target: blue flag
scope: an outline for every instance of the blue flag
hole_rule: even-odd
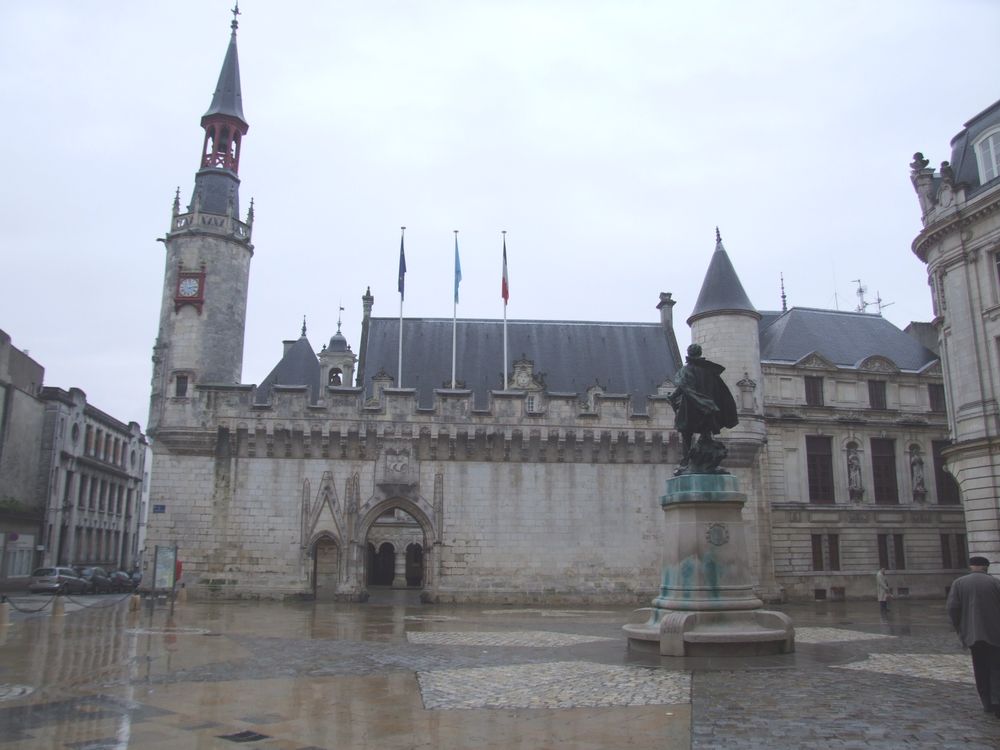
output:
[[[454,302],[457,304],[459,300],[459,285],[462,279],[462,276],[457,238],[457,233],[456,231],[455,240],[455,262],[454,295]]]
[[[401,301],[404,297],[404,283],[406,270],[406,266],[404,248],[404,241],[401,235],[398,276],[398,290],[401,296]]]

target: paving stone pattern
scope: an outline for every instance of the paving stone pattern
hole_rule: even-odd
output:
[[[896,637],[888,634],[849,630],[838,628],[814,627],[802,627],[795,630],[795,639],[797,644],[840,643],[853,641],[874,640]]]
[[[499,667],[445,670],[417,674],[425,706],[429,709],[462,709],[571,708],[656,705],[686,703],[690,702],[690,678],[689,673],[631,667],[620,667],[575,661]]]
[[[0,657],[0,750],[42,747],[75,748],[126,747],[106,744],[108,727],[126,722],[134,733],[128,747],[229,747],[224,737],[256,732],[268,737],[245,744],[272,749],[355,746],[365,731],[381,732],[372,745],[388,750],[411,747],[504,747],[504,737],[522,732],[519,747],[614,748],[615,733],[596,738],[607,727],[630,732],[628,747],[679,750],[878,750],[1000,747],[1000,719],[980,711],[968,655],[948,625],[941,602],[897,603],[892,619],[879,619],[877,605],[788,606],[796,626],[796,652],[769,657],[680,659],[627,651],[621,629],[628,611],[391,607],[257,603],[189,606],[172,619],[159,611],[138,621],[121,612],[76,613],[56,623],[30,616],[10,626]],[[424,726],[421,744],[407,745],[414,721]],[[408,707],[405,718],[383,710],[389,704]],[[349,703],[362,690],[372,704]],[[349,739],[320,742],[332,731]],[[367,722],[358,736],[349,722]]]
[[[614,641],[619,639],[596,636],[589,636],[543,631],[510,631],[506,632],[407,632],[407,640],[416,644],[429,644],[459,646],[533,647],[543,648],[601,641]]]

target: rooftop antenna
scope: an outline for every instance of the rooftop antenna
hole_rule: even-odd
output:
[[[836,271],[836,266],[835,262],[831,262],[831,266],[833,282],[834,286],[834,296],[835,310],[839,311],[839,299],[837,290]]]
[[[877,291],[875,304],[877,307],[878,314],[881,315],[884,308],[892,305],[895,302],[884,302],[880,295],[880,291]]]
[[[856,292],[859,301],[855,312],[865,313],[868,306],[872,303],[866,302],[865,295],[867,292],[867,287],[862,285],[861,279],[851,280],[858,285]]]

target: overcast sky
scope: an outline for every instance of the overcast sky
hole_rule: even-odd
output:
[[[936,165],[950,157],[950,140],[968,119],[998,99],[996,41],[1000,5],[992,0],[845,2],[273,2],[242,0],[238,39],[244,109],[251,130],[243,141],[241,203],[256,207],[243,381],[260,383],[281,356],[281,340],[298,337],[304,314],[316,350],[334,333],[341,303],[344,335],[357,351],[363,292],[371,286],[377,316],[399,316],[396,276],[400,225],[407,225],[406,316],[452,317],[453,229],[458,229],[463,270],[458,317],[500,318],[501,230],[507,230],[511,291],[509,319],[656,321],[659,292],[674,293],[677,337],[686,345],[689,315],[713,250],[716,224],[751,300],[759,309],[780,309],[779,274],[783,273],[789,305],[855,309],[857,278],[889,304],[883,314],[898,326],[932,317],[924,269],[909,248],[921,221],[907,166],[918,149]],[[200,117],[208,108],[229,38],[230,0],[180,0],[164,3],[41,1],[0,4],[0,207],[0,327],[46,368],[46,385],[83,388],[91,403],[120,419],[145,425],[164,264],[162,244],[176,187],[187,205],[201,151]]]

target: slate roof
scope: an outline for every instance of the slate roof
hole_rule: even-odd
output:
[[[956,184],[964,184],[968,186],[967,195],[972,196],[984,187],[981,183],[975,151],[973,144],[984,132],[995,127],[1000,124],[1000,100],[984,110],[965,123],[964,129],[951,140],[952,149],[951,166],[954,173],[954,180]],[[992,179],[989,184],[995,183]]]
[[[546,389],[551,393],[574,393],[582,395],[597,382],[609,393],[630,394],[633,413],[646,413],[646,397],[655,393],[662,382],[672,377],[681,363],[673,361],[666,332],[660,323],[620,323],[565,321],[508,320],[508,356],[512,362],[523,357],[534,362],[534,374],[544,373]],[[432,407],[435,389],[450,387],[452,352],[452,319],[403,318],[403,388],[417,388],[420,407]],[[474,392],[474,407],[481,410],[489,406],[489,390],[502,390],[503,352],[503,324],[501,320],[458,319],[456,379]],[[363,353],[367,395],[372,396],[371,378],[381,370],[396,378],[398,370],[399,319],[371,318],[367,350]]]
[[[210,107],[203,116],[203,124],[205,118],[218,114],[230,116],[236,118],[247,125],[243,112],[236,34],[235,20],[229,44]]]
[[[762,311],[759,325],[761,359],[765,362],[795,363],[814,351],[833,364],[842,367],[855,367],[868,357],[878,355],[888,358],[904,371],[921,371],[939,358],[915,339],[879,315],[851,312],[794,307],[785,312]]]
[[[282,358],[269,374],[258,386],[254,401],[258,404],[271,402],[272,386],[310,386],[310,403],[317,403],[320,392],[320,367],[318,358],[304,333],[300,338],[290,345],[284,353]]]
[[[709,313],[740,311],[757,313],[745,291],[722,243],[721,237],[717,236],[716,246],[695,305],[687,321],[689,325],[695,320]]]

